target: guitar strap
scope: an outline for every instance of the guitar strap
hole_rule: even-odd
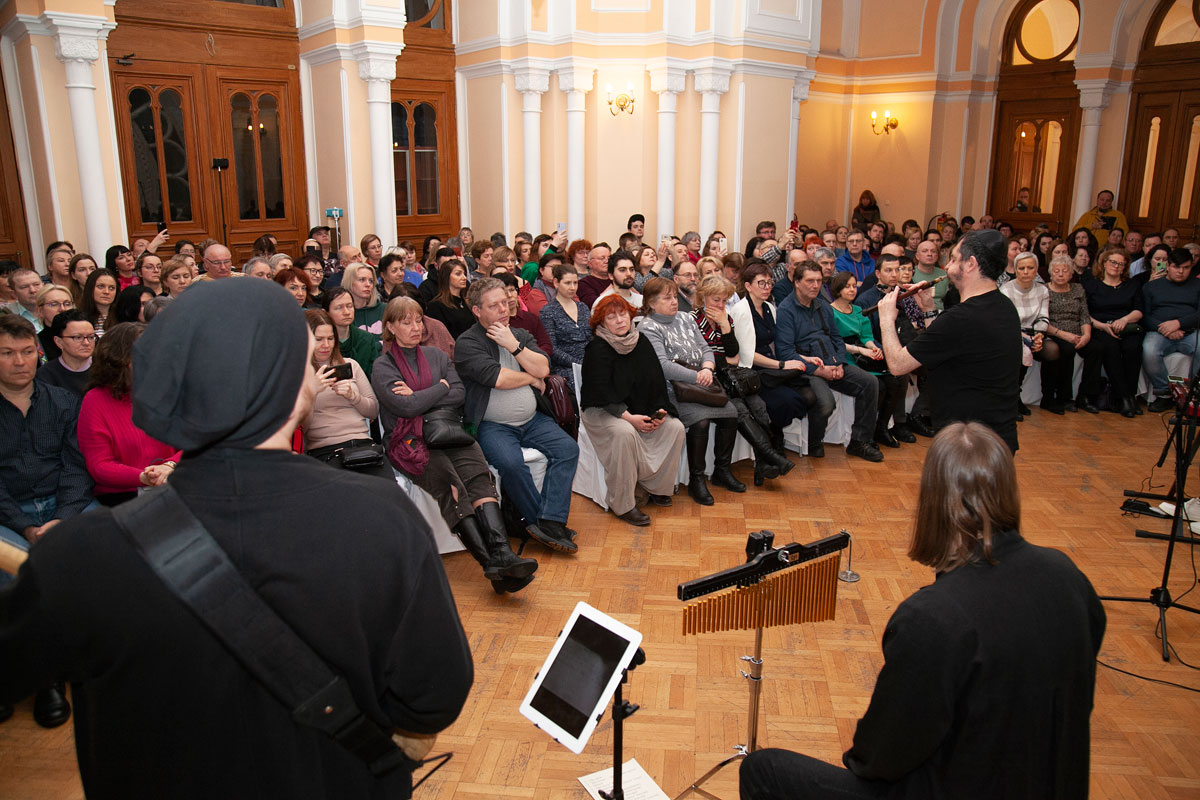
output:
[[[113,509],[114,520],[161,580],[267,690],[289,710],[295,723],[322,731],[365,762],[373,774],[379,777],[402,765],[413,766],[386,730],[359,710],[344,678],[335,674],[299,635],[256,593],[169,483]]]

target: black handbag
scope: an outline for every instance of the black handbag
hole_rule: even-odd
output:
[[[428,449],[451,449],[471,446],[476,439],[464,428],[462,414],[455,408],[434,408],[423,415],[422,437]]]
[[[381,465],[384,460],[384,451],[380,444],[372,442],[368,445],[358,445],[347,447],[341,450],[341,461],[344,468],[352,470],[367,469]]]
[[[808,385],[807,374],[798,370],[771,368],[755,368],[760,376],[762,385],[768,388],[790,387],[799,388]]]
[[[1139,323],[1127,323],[1118,335],[1118,338],[1124,338],[1132,336],[1143,336],[1145,333],[1145,328]]]
[[[736,397],[748,397],[758,394],[761,388],[761,379],[759,373],[752,368],[733,365],[719,371],[718,376],[723,386],[730,395]]]

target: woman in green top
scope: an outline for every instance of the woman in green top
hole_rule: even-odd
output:
[[[875,442],[890,447],[899,447],[899,441],[915,442],[915,436],[902,426],[906,417],[903,413],[908,381],[907,377],[897,378],[888,373],[882,350],[874,340],[871,322],[853,302],[857,295],[857,282],[852,272],[838,272],[830,281],[829,290],[834,300],[832,306],[839,333],[845,342],[848,361],[877,376],[879,384],[879,414],[874,435]],[[896,427],[889,429],[889,423],[895,417]]]
[[[378,289],[377,277],[374,269],[365,263],[352,263],[346,267],[340,285],[350,292],[355,310],[354,319],[354,326],[372,335],[377,341],[381,339],[383,328],[382,317],[387,303],[381,301]]]
[[[338,341],[339,352],[346,358],[352,358],[359,363],[369,380],[374,362],[381,353],[381,344],[380,340],[354,325],[356,313],[353,295],[349,290],[341,287],[334,287],[323,294],[322,306],[333,321]],[[385,303],[379,303],[380,308],[384,308]]]
[[[879,374],[885,367],[882,351],[874,341],[871,323],[853,302],[857,295],[857,281],[852,272],[837,272],[830,281],[829,291],[834,299],[832,304],[839,333],[845,343],[848,361],[874,374]]]

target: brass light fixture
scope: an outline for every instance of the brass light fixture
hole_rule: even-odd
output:
[[[620,112],[625,112],[632,115],[634,110],[635,100],[632,81],[630,81],[625,91],[615,94],[611,83],[606,85],[607,99],[611,114],[615,116]]]
[[[872,130],[875,135],[890,134],[890,132],[898,127],[898,118],[891,116],[889,110],[884,110],[881,127],[877,128],[878,115],[874,110],[870,113]]]

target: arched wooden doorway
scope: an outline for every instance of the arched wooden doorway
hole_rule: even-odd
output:
[[[1197,168],[1200,155],[1200,0],[1163,0],[1152,16],[1134,75],[1131,107],[1122,177],[1123,209],[1132,229],[1145,233],[1177,228],[1183,241],[1200,241],[1200,181]]]
[[[1067,231],[1080,124],[1079,92],[1074,84],[1074,64],[1079,28],[1078,0],[1023,0],[1010,17],[1005,31],[1003,56],[998,78],[996,122],[988,209],[994,217],[1011,223],[1015,230],[1029,230],[1041,222],[1058,232]]]

